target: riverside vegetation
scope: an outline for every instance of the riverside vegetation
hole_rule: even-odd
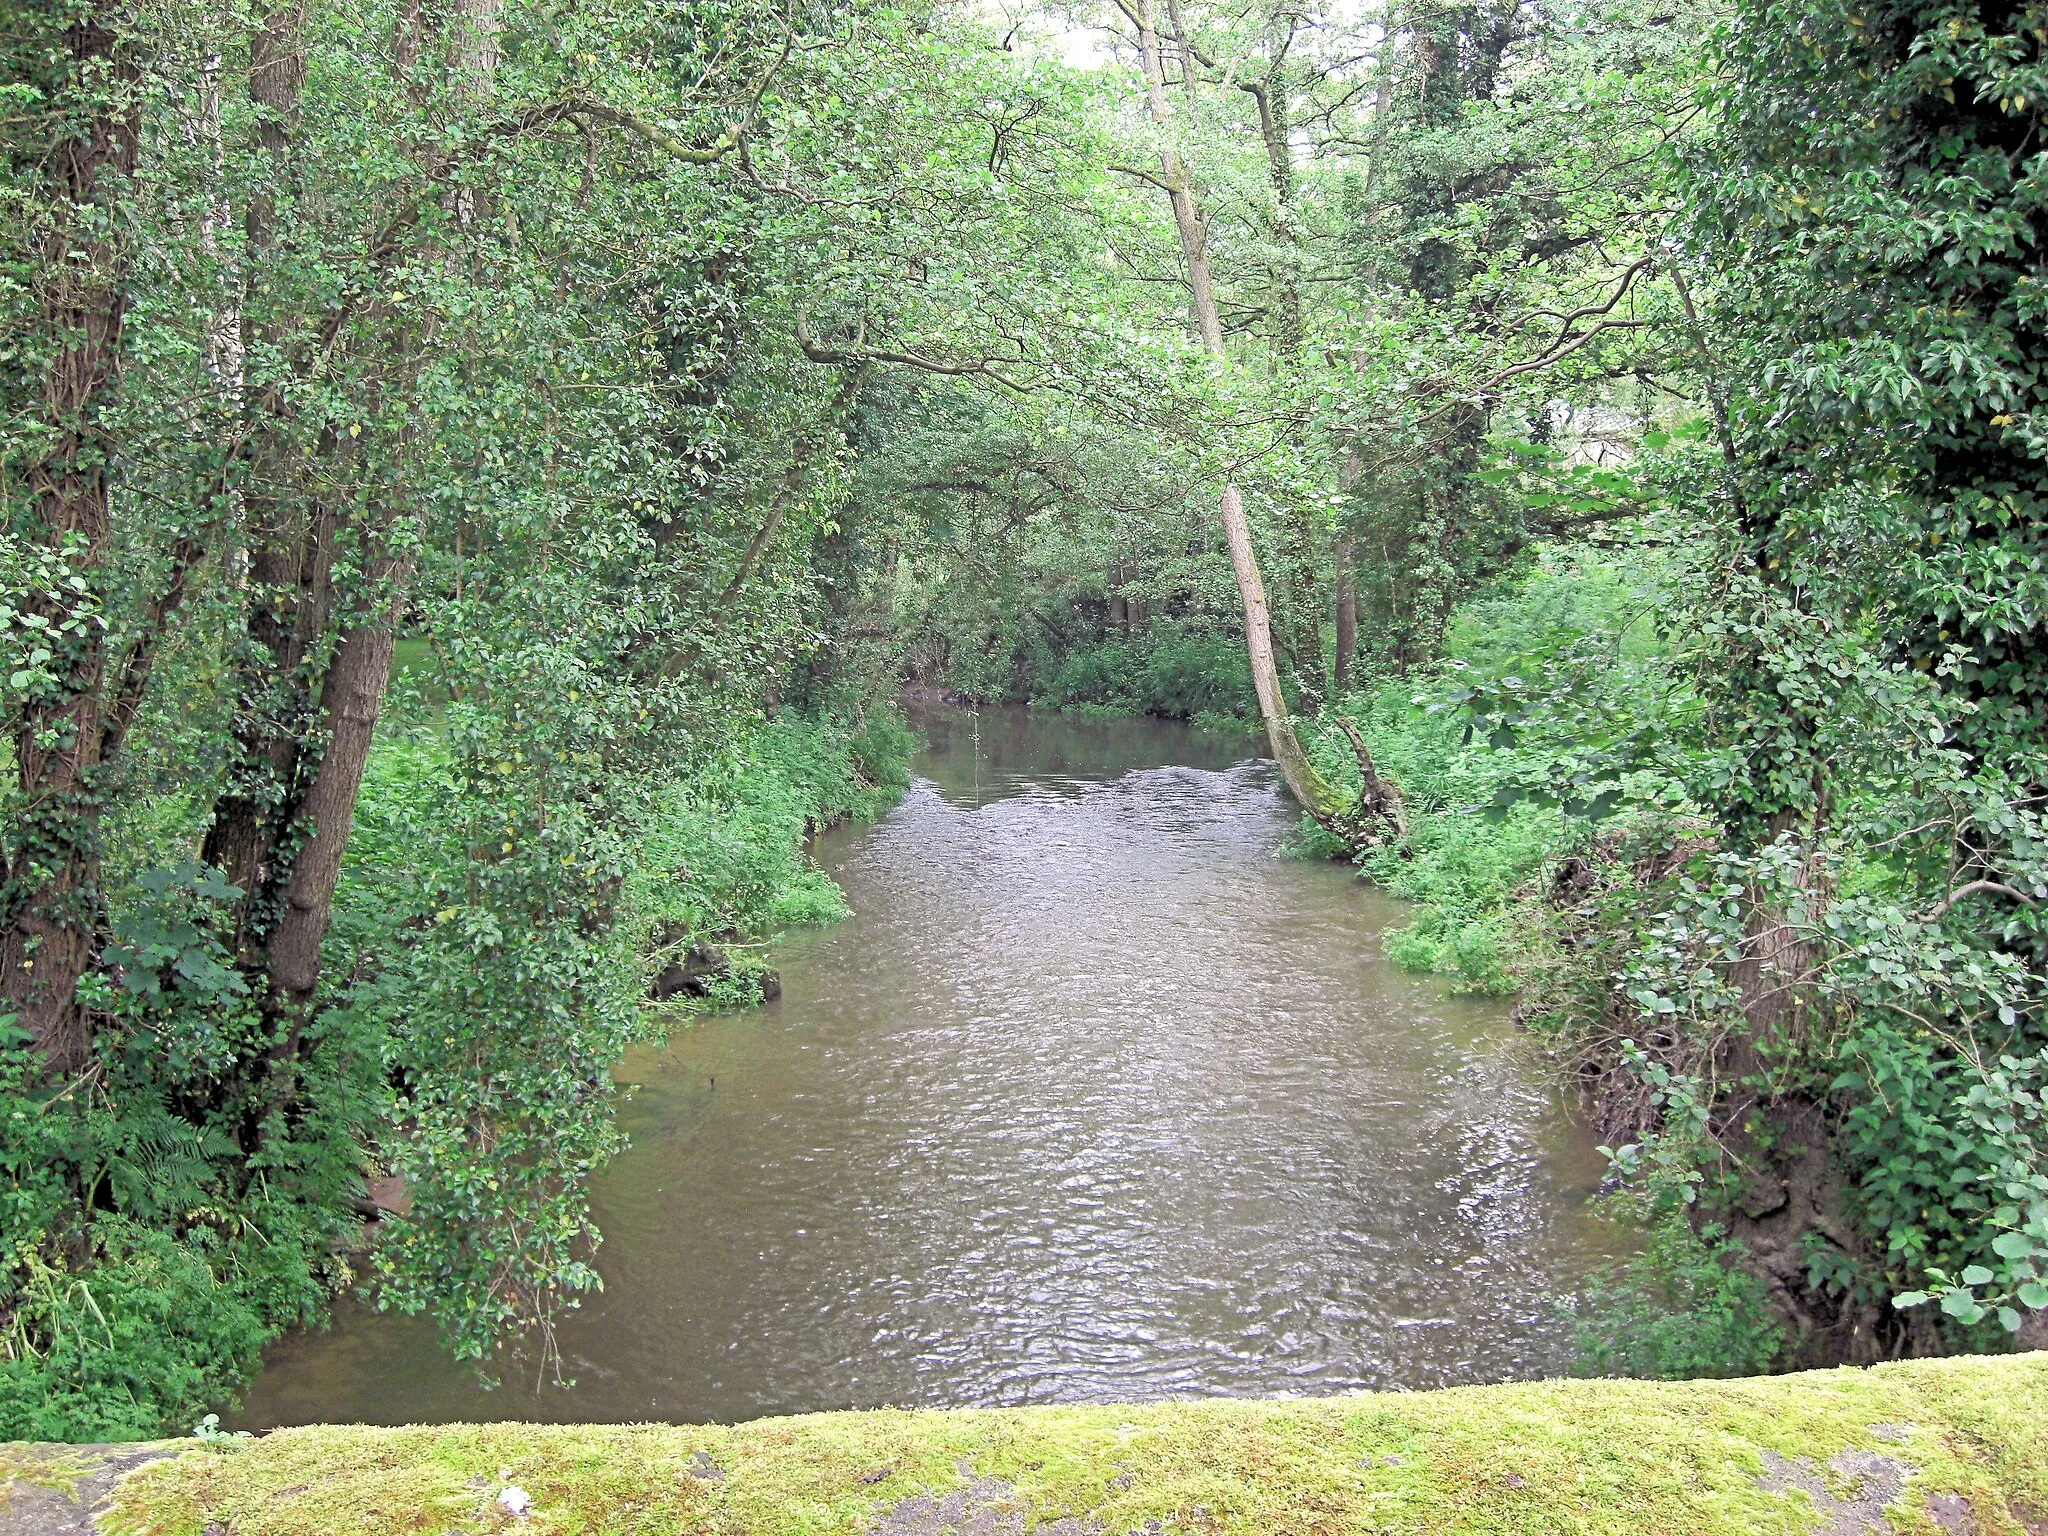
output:
[[[903,780],[897,688],[1255,721],[1305,820],[1300,840],[1421,903],[1397,956],[1518,1003],[1609,1133],[1615,1189],[1658,1233],[1645,1257],[1595,1288],[1590,1368],[1676,1375],[2005,1347],[2048,1317],[2048,1027],[2043,1024],[2048,553],[2042,527],[2044,13],[1948,0],[1292,5],[466,0],[0,0],[6,102],[0,689],[9,769],[0,824],[0,1434],[79,1440],[148,1436],[228,1396],[264,1341],[351,1285],[436,1321],[485,1370],[547,1362],[560,1312],[596,1284],[587,1182],[617,1148],[612,1065],[659,1028],[665,974],[725,1004],[758,992],[758,941],[836,906],[801,850],[806,827],[875,810]]]

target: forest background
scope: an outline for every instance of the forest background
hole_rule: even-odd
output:
[[[1654,0],[1076,6],[501,0],[7,0],[0,703],[9,762],[0,827],[0,1435],[107,1440],[183,1427],[346,1285],[438,1320],[452,1348],[490,1370],[546,1362],[556,1318],[596,1281],[586,1184],[617,1147],[611,1066],[690,995],[728,1005],[757,993],[761,939],[837,907],[802,851],[806,830],[886,804],[908,755],[895,690],[1256,722],[1305,816],[1296,852],[1345,859],[1420,904],[1396,954],[1517,1004],[1608,1134],[1619,1197],[1652,1225],[1646,1257],[1594,1288],[1588,1368],[1675,1375],[2033,1342],[2048,1304],[2043,696],[2044,6],[1820,0],[1677,9]]]

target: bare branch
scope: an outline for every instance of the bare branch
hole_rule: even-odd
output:
[[[909,352],[868,347],[865,342],[865,317],[858,322],[850,346],[827,345],[816,340],[802,316],[796,321],[796,339],[800,350],[808,360],[823,365],[890,363],[938,376],[959,377],[984,377],[1016,393],[1028,393],[1032,387],[1008,377],[998,369],[998,364],[1022,365],[1025,359],[1010,357],[984,358],[954,361],[936,359]]]
[[[1966,897],[1979,892],[1989,892],[2006,896],[2028,907],[2037,905],[2036,898],[2005,883],[1988,879],[1978,879],[1966,883],[1952,892],[1921,917],[1921,922],[1932,922],[1947,914],[1954,906]]]

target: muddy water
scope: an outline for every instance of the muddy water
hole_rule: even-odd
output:
[[[1402,913],[1341,869],[1275,858],[1290,818],[1251,743],[1157,723],[938,712],[918,720],[927,741],[909,797],[874,827],[831,836],[819,850],[857,915],[780,945],[783,998],[755,1014],[702,1022],[623,1068],[640,1089],[624,1114],[634,1144],[595,1189],[605,1290],[562,1328],[573,1388],[479,1390],[436,1350],[429,1327],[346,1306],[329,1332],[281,1341],[249,1394],[243,1424],[496,1418],[723,1420],[856,1405],[983,1405],[1433,1386],[1556,1372],[1570,1354],[1554,1303],[1616,1239],[1584,1210],[1600,1164],[1496,1006],[1455,999],[1384,960],[1378,935]]]

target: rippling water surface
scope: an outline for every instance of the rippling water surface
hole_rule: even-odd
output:
[[[857,915],[781,943],[782,1000],[755,1013],[700,1023],[624,1065],[639,1090],[624,1114],[634,1144],[596,1186],[604,1291],[562,1328],[574,1388],[479,1390],[435,1349],[430,1327],[345,1306],[331,1331],[280,1341],[249,1395],[243,1424],[496,1418],[724,1420],[850,1406],[1011,1404],[1444,1385],[1556,1372],[1570,1353],[1554,1304],[1615,1241],[1583,1208],[1600,1162],[1496,1007],[1446,997],[1440,984],[1394,971],[1378,937],[1402,912],[1341,869],[1275,858],[1291,818],[1251,743],[1162,724],[935,711],[916,720],[928,743],[908,798],[874,827],[829,836],[819,850]]]

